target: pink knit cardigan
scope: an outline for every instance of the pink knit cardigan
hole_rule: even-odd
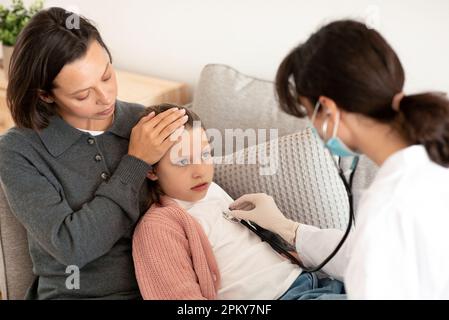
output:
[[[133,238],[133,256],[137,281],[142,295],[144,299],[185,300],[216,299],[220,281],[219,270],[210,244],[207,237],[199,223],[174,201],[166,197],[162,197],[160,205],[153,204],[140,221],[136,227]]]

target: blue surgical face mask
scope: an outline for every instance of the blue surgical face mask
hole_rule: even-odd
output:
[[[359,154],[349,149],[339,137],[338,139],[337,133],[340,120],[340,114],[338,110],[337,111],[336,119],[333,131],[332,137],[324,142],[322,140],[313,124],[314,124],[320,105],[319,100],[315,106],[315,108],[311,120],[312,128],[311,128],[313,132],[324,145],[331,153],[333,155],[341,157],[358,157]],[[326,119],[322,127],[322,131],[324,138],[327,134],[328,119]]]

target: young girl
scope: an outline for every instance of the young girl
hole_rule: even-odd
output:
[[[152,192],[151,201],[152,205],[136,227],[133,239],[133,255],[137,279],[142,296],[147,299],[278,299],[286,293],[293,284],[295,289],[302,288],[306,297],[316,297],[331,293],[342,293],[342,286],[340,282],[327,279],[327,287],[318,291],[307,291],[304,282],[322,281],[309,274],[301,276],[301,269],[276,252],[256,235],[239,223],[232,222],[223,217],[223,212],[228,209],[233,200],[222,188],[213,182],[214,171],[211,150],[204,128],[193,124],[200,119],[192,111],[186,110],[189,119],[181,135],[182,139],[167,152],[148,174],[149,181]],[[146,111],[153,111],[157,114],[172,107],[171,105],[162,105]]]

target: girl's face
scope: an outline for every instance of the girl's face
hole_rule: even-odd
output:
[[[195,127],[194,129],[190,128],[185,129],[181,135],[181,140],[174,145],[161,159],[155,167],[153,172],[148,173],[147,177],[152,180],[158,182],[165,195],[180,200],[191,202],[195,202],[204,198],[212,181],[214,172],[213,161],[211,153],[212,151],[205,132],[201,127]]]
[[[57,76],[54,81],[55,87],[50,94],[45,95],[41,95],[41,99],[49,103],[56,103],[58,114],[68,123],[74,127],[90,130],[105,130],[111,122],[115,107],[115,103],[117,95],[117,89],[116,76],[108,55],[106,51],[97,41],[93,41],[89,46],[85,55],[81,58],[69,64],[65,65]]]

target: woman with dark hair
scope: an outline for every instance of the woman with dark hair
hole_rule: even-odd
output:
[[[96,28],[87,19],[60,8],[50,8],[35,15],[20,34],[11,60],[7,98],[9,107],[16,126],[0,138],[0,176],[2,185],[13,213],[26,229],[35,280],[27,293],[27,299],[65,299],[69,298],[96,299],[140,299],[131,253],[131,239],[136,222],[146,209],[148,190],[145,180],[152,164],[156,163],[176,141],[171,141],[172,134],[187,121],[184,111],[174,108],[158,115],[150,114],[141,118],[144,106],[117,101],[117,86],[111,55]],[[67,25],[75,20],[80,23]]]
[[[449,299],[449,234],[446,229],[449,223],[449,102],[444,95],[436,93],[408,95],[403,94],[404,71],[398,57],[383,37],[376,31],[359,22],[344,20],[330,23],[316,32],[304,43],[296,47],[282,62],[277,72],[276,87],[282,110],[297,117],[309,116],[315,131],[333,155],[356,157],[363,153],[380,167],[375,179],[360,201],[355,227],[337,253],[323,268],[325,272],[344,282],[349,298],[445,299]],[[340,230],[323,230],[289,220],[280,212],[272,198],[264,194],[250,194],[237,199],[231,206],[232,214],[238,218],[249,219],[266,228],[278,233],[295,246],[302,261],[308,268],[320,265],[336,247],[343,235]]]

